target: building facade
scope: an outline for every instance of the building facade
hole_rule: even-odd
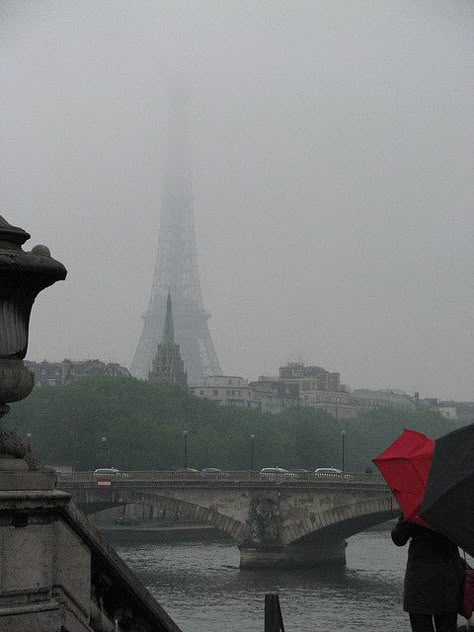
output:
[[[263,411],[278,413],[292,406],[308,406],[324,410],[335,417],[341,419],[353,417],[356,413],[347,387],[340,383],[340,374],[336,372],[330,372],[319,366],[306,366],[300,362],[291,362],[279,368],[278,378],[260,377],[258,381],[251,384],[255,398],[260,404]]]
[[[40,362],[32,361],[25,361],[25,365],[34,373],[36,387],[53,386],[58,386],[75,382],[79,379],[92,376],[131,377],[128,369],[116,363],[111,362],[106,363],[98,359],[84,360],[75,360],[65,359],[61,362],[51,362],[44,360]]]
[[[389,407],[404,410],[416,410],[416,401],[404,392],[392,390],[381,390],[357,389],[351,392],[353,403],[360,415],[371,410]]]
[[[244,408],[260,408],[259,404],[253,397],[253,393],[247,380],[239,376],[227,376],[220,375],[216,376],[209,376],[204,379],[201,385],[194,385],[189,387],[189,391],[193,396],[209,399],[217,402],[221,405],[232,405]]]
[[[289,408],[300,405],[299,390],[299,384],[283,382],[276,378],[260,376],[259,380],[250,383],[250,387],[253,399],[257,402],[258,406],[262,412],[277,414]]]
[[[390,389],[381,390],[369,389],[350,389],[341,382],[339,372],[331,372],[319,366],[306,366],[300,362],[291,362],[279,368],[278,376],[260,376],[258,380],[250,382],[241,377],[231,376],[212,376],[204,380],[201,385],[192,386],[188,390],[195,396],[208,398],[225,405],[233,404],[250,408],[256,408],[266,413],[277,414],[295,406],[308,407],[324,410],[337,419],[350,419],[376,409],[391,408],[406,411],[414,410],[418,407],[427,407],[450,419],[474,419],[474,404],[467,402],[441,402],[435,399],[421,400],[416,392],[413,396],[403,392]]]

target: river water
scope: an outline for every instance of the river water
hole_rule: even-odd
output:
[[[264,593],[279,593],[286,632],[401,632],[409,629],[408,621],[401,604],[403,574],[407,555],[406,547],[399,548],[392,545],[389,529],[362,532],[348,540],[346,568],[337,570],[267,571],[240,571],[238,550],[234,543],[228,540],[174,543],[121,543],[116,549],[184,632],[262,632],[264,623]]]

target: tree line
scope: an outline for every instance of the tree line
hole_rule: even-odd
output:
[[[223,407],[212,401],[191,396],[185,388],[157,384],[125,377],[90,377],[69,385],[37,388],[26,400],[14,404],[4,423],[25,438],[29,434],[34,456],[49,465],[68,465],[79,471],[111,466],[126,470],[176,469],[184,466],[184,432],[187,431],[187,465],[199,469],[210,467],[238,470],[249,469],[253,455],[254,469],[277,466],[289,469],[304,468],[310,470],[320,467],[341,467],[343,446],[346,471],[363,471],[372,466],[371,460],[380,453],[406,428],[417,430],[435,438],[460,426],[460,422],[443,418],[436,412],[424,409],[405,411],[394,409],[378,409],[354,419],[339,420],[324,411],[307,407],[294,407],[276,415],[230,406]]]

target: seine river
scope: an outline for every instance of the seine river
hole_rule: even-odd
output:
[[[402,611],[401,600],[403,576],[407,552],[406,547],[398,548],[392,544],[389,529],[361,533],[348,540],[346,568],[338,571],[238,571],[239,555],[235,544],[229,541],[166,543],[121,543],[116,549],[184,632],[262,632],[264,621],[264,593],[279,593],[286,632],[380,632],[384,631],[401,632],[409,629],[407,615]]]

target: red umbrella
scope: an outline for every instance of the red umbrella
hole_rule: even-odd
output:
[[[411,430],[405,430],[400,437],[379,456],[373,460],[393,492],[404,514],[404,519],[425,526],[430,526],[419,515],[425,492],[433,458],[435,441],[418,432]]]

